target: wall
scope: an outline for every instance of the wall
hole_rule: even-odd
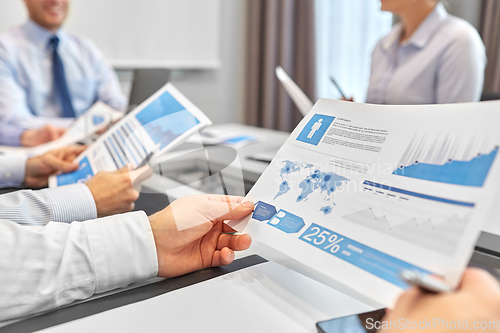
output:
[[[245,66],[246,34],[246,1],[238,0],[221,0],[221,68],[214,70],[178,70],[173,72],[171,82],[197,106],[215,123],[241,123],[244,119],[244,95],[246,72]],[[130,88],[131,71],[119,71],[119,76],[124,92],[128,95]]]
[[[481,17],[482,5],[482,0],[448,0],[446,3],[446,7],[450,14],[460,17],[466,20],[470,23],[480,32]]]
[[[220,8],[221,0],[104,0],[72,0],[64,28],[66,32],[91,39],[113,66],[125,68],[164,66],[179,68],[214,68],[220,63],[220,16],[222,12]],[[10,27],[22,24],[26,21],[27,13],[25,4],[20,0],[0,1],[0,31],[5,31]]]

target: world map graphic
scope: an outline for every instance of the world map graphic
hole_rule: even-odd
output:
[[[287,194],[292,188],[293,184],[298,183],[298,190],[300,193],[296,199],[296,203],[307,201],[312,193],[318,192],[322,195],[325,205],[320,210],[326,215],[331,214],[334,204],[332,200],[334,192],[350,180],[333,172],[325,172],[319,169],[312,164],[306,163],[300,163],[288,160],[283,160],[284,165],[280,170],[281,182],[277,193],[274,198],[274,200]]]

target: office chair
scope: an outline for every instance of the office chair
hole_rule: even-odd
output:
[[[141,68],[134,70],[131,90],[129,98],[129,105],[127,110],[127,114],[166,84],[170,79],[170,70],[163,68]]]
[[[490,92],[483,92],[482,96],[481,97],[481,101],[499,100],[500,100],[500,93]]]

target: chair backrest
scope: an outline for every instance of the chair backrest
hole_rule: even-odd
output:
[[[500,100],[500,93],[490,92],[483,92],[483,93],[481,97],[481,101],[498,100]]]
[[[128,113],[165,85],[170,79],[170,70],[163,68],[142,68],[140,69],[135,69],[129,98],[129,105],[127,111]]]

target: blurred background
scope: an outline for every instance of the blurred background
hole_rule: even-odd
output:
[[[339,93],[331,84],[329,77],[334,76],[347,94],[357,101],[364,101],[369,79],[371,54],[377,41],[389,32],[396,19],[389,13],[380,11],[380,0],[173,0],[72,0],[70,14],[65,27],[66,31],[92,39],[118,73],[123,92],[129,97],[133,76],[133,70],[137,68],[166,68],[170,70],[170,80],[215,123],[241,123],[288,131],[292,130],[301,117],[276,79],[274,69],[278,64],[283,67],[314,102],[318,97],[339,98]],[[469,21],[480,33],[486,46],[488,59],[484,89],[485,93],[500,94],[500,7],[495,0],[450,0],[445,2],[448,12]],[[27,11],[21,0],[11,0],[0,3],[0,32],[11,26],[23,24]]]

